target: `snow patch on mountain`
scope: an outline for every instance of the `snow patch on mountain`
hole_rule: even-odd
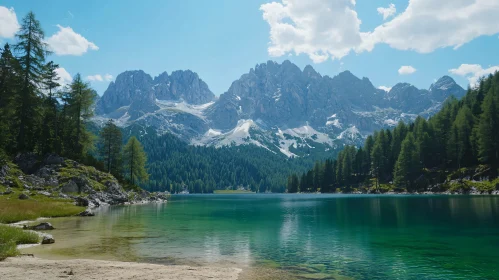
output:
[[[348,128],[342,132],[340,134],[337,138],[339,140],[346,140],[355,141],[362,137],[359,130],[355,127],[357,126],[353,126]]]

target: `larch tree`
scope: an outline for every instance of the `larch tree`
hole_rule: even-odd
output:
[[[146,167],[147,157],[141,144],[136,137],[132,136],[128,141],[124,148],[123,157],[126,170],[127,170],[128,176],[132,185],[135,184],[135,178],[139,181],[144,181],[148,180],[149,175],[147,172]]]

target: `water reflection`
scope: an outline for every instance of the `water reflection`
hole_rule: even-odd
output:
[[[75,257],[84,257],[180,264],[233,264],[238,266],[259,265],[287,270],[299,275],[306,274],[312,277],[350,277],[356,279],[441,279],[464,278],[468,279],[499,278],[498,268],[494,260],[499,259],[499,198],[490,196],[477,197],[457,196],[396,196],[276,195],[175,196],[168,204],[158,204],[103,208],[95,218],[56,219],[53,223],[58,229],[54,232],[57,242],[52,247],[43,247],[45,254]]]

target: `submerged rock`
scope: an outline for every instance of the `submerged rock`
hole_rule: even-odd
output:
[[[55,241],[52,235],[46,234],[45,236],[44,234],[41,244],[51,244],[55,243]]]
[[[86,210],[78,214],[78,216],[86,217],[89,216],[95,216],[95,215],[91,209],[86,209]]]
[[[51,224],[47,222],[43,222],[43,223],[38,224],[40,225],[32,226],[28,227],[28,229],[35,230],[51,230],[55,229]]]

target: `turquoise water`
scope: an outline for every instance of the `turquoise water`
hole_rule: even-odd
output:
[[[86,257],[164,263],[226,265],[245,267],[263,267],[285,271],[300,278],[327,279],[499,279],[499,197],[489,196],[372,196],[350,195],[189,195],[174,196],[167,204],[112,207],[102,211],[95,218],[54,220],[56,244],[49,249],[37,247],[30,250],[55,256]]]

